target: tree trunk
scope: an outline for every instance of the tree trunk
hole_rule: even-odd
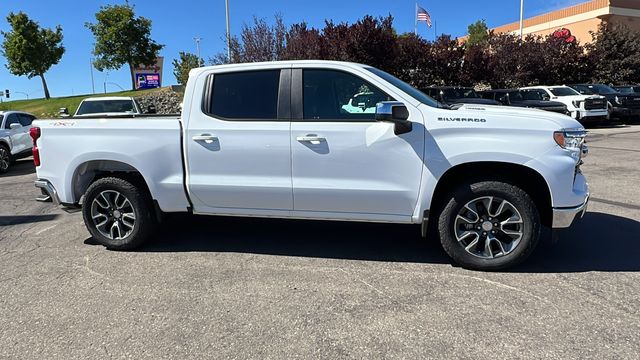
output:
[[[50,95],[46,81],[43,74],[38,75],[40,76],[42,82],[45,98],[46,100],[50,99]]]
[[[130,62],[129,64],[131,80],[132,90],[135,90],[136,88],[136,83],[134,73],[134,68],[132,64]]]

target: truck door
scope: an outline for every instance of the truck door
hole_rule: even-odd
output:
[[[410,109],[410,120],[414,124],[412,132],[399,135],[394,134],[394,124],[375,121],[376,104],[381,101],[395,100],[382,90],[355,74],[338,70],[305,68],[292,70],[292,118],[291,129],[294,212],[297,216],[315,216],[331,218],[362,219],[377,218],[392,218],[397,221],[400,217],[409,218],[413,213],[417,202],[423,165],[424,131],[422,115],[416,108]],[[303,93],[296,99],[296,93]]]
[[[208,75],[201,104],[194,102],[190,107],[190,116],[185,140],[189,191],[196,212],[227,214],[270,214],[274,211],[291,211],[293,206],[291,183],[290,122],[289,109],[291,69],[264,69],[266,70],[217,73]]]

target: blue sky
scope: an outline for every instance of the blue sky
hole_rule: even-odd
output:
[[[63,27],[66,52],[59,64],[54,66],[45,74],[52,96],[63,96],[75,94],[87,94],[92,92],[90,65],[93,36],[84,26],[85,22],[94,21],[94,15],[101,5],[125,3],[122,0],[0,0],[0,30],[7,31],[8,27],[5,17],[10,12],[24,11],[42,26],[53,27],[59,24]],[[152,37],[158,42],[166,45],[160,54],[165,57],[164,85],[174,84],[171,61],[181,51],[195,52],[194,36],[202,37],[201,54],[204,59],[224,50],[225,16],[224,0],[189,0],[173,1],[129,0],[135,7],[137,14],[152,19],[153,23]],[[305,21],[313,26],[322,27],[325,18],[339,22],[352,22],[368,14],[376,16],[394,15],[394,25],[398,32],[413,32],[415,1],[411,0],[230,0],[231,33],[238,34],[243,23],[252,21],[253,16],[264,17],[271,21],[275,13],[280,13],[287,24]],[[465,35],[468,24],[484,18],[490,27],[497,26],[518,20],[520,0],[422,0],[418,3],[430,12],[437,25],[438,32],[461,36]],[[26,98],[20,92],[29,93],[31,98],[43,96],[40,80],[14,76],[6,69],[4,57],[0,56],[0,89],[11,89],[13,99]],[[130,85],[128,70],[125,66],[120,70],[100,73],[94,70],[95,92],[101,92],[106,81],[108,91],[117,91],[119,86],[128,89]],[[532,16],[585,1],[581,0],[525,0],[525,16]],[[433,40],[435,29],[428,29],[422,22],[419,26],[419,35]]]

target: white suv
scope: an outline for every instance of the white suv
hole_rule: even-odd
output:
[[[17,111],[0,111],[0,173],[4,173],[8,171],[10,165],[14,160],[30,156],[32,152],[32,140],[30,136],[30,130],[32,122],[37,118],[33,115],[28,113]]]
[[[564,103],[573,118],[584,124],[589,123],[598,123],[609,119],[609,113],[608,102],[604,96],[583,95],[568,86],[534,86],[532,87],[526,87],[521,89],[525,95],[534,96],[541,100],[555,101]]]

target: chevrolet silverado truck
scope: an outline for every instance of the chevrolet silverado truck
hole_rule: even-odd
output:
[[[567,106],[570,116],[583,124],[600,124],[609,120],[609,111],[607,99],[603,96],[595,95],[584,95],[567,86],[534,86],[520,89],[526,98],[531,97],[546,101],[555,101],[563,103]]]
[[[587,181],[579,168],[587,152],[584,127],[568,116],[538,110],[473,104],[448,109],[418,90],[387,73],[369,66],[351,63],[312,60],[222,65],[191,70],[185,90],[184,107],[181,116],[140,116],[138,121],[115,118],[38,120],[31,131],[37,175],[36,186],[42,190],[41,201],[52,201],[68,209],[81,209],[86,226],[93,237],[109,249],[132,249],[151,239],[163,214],[179,212],[210,215],[374,222],[421,225],[423,235],[434,234],[454,261],[470,269],[495,270],[511,267],[527,258],[539,243],[541,227],[566,228],[585,212],[589,196]],[[376,103],[352,100],[364,94]]]
[[[124,114],[128,115],[153,114],[156,112],[155,106],[151,105],[144,112],[138,101],[131,97],[93,97],[82,100],[75,113],[74,117],[78,118],[83,117],[96,117],[119,116]],[[60,115],[65,116],[69,115],[68,108],[60,108]]]

